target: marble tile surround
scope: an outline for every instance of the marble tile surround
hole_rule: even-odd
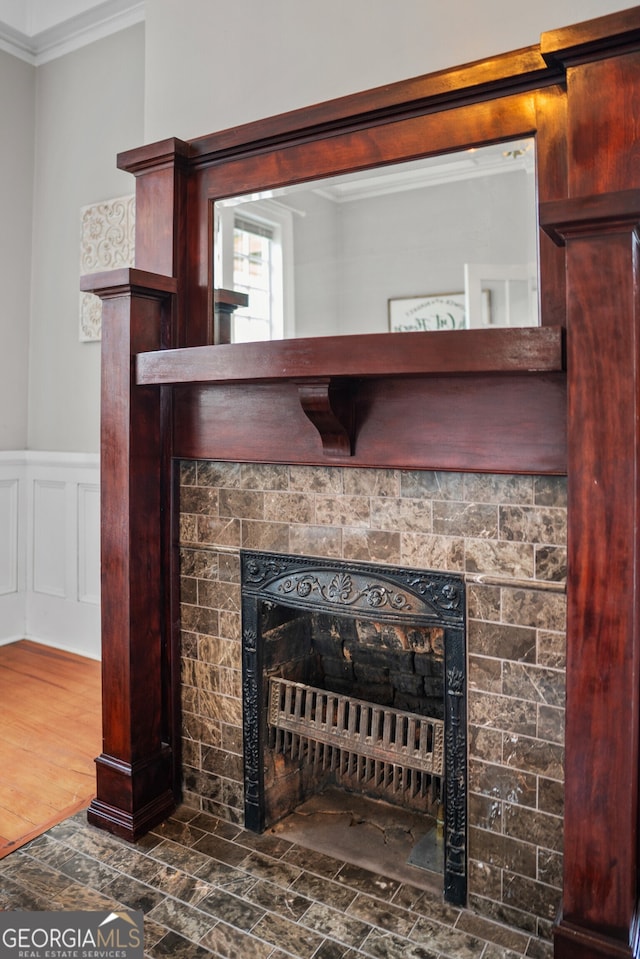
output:
[[[183,706],[183,757],[186,801],[235,824],[243,819],[239,548],[247,548],[464,573],[468,592],[469,735],[469,907],[479,914],[513,925],[532,935],[548,937],[560,898],[562,853],[565,634],[566,490],[564,478],[225,463],[184,461],[181,465],[181,567]]]

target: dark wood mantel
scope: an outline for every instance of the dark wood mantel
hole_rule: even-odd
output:
[[[102,425],[104,751],[98,762],[98,794],[89,816],[98,825],[133,840],[169,813],[180,794],[176,567],[172,544],[177,511],[170,464],[177,457],[505,472],[567,473],[569,539],[565,833],[563,904],[554,935],[557,959],[601,959],[639,955],[638,781],[640,766],[639,486],[640,372],[638,232],[640,221],[640,168],[636,118],[640,115],[640,6],[543,36],[540,44],[523,51],[381,88],[191,141],[169,140],[121,155],[118,165],[136,176],[136,270],[84,279],[82,285],[104,297]],[[211,206],[216,198],[533,133],[537,139],[542,327],[538,330],[326,339],[253,346],[213,345],[215,294],[211,275]]]

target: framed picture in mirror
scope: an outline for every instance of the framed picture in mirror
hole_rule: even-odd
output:
[[[466,323],[466,305],[464,293],[446,293],[389,299],[388,303],[390,332],[410,332],[465,329]]]
[[[450,330],[460,330],[479,325],[486,326],[491,325],[491,299],[489,290],[482,290],[482,312],[481,323],[470,323],[467,314],[467,299],[464,292],[437,294],[427,294],[420,296],[393,298],[388,300],[389,332],[408,332]]]

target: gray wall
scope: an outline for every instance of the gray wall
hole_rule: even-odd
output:
[[[138,145],[143,141],[144,27],[139,24],[37,68],[37,99],[32,301],[29,364],[29,449],[39,449],[96,452],[99,447],[99,391],[100,343],[79,343],[78,326],[80,231],[80,207],[135,191],[132,177],[116,169],[116,153]]]
[[[187,138],[305,105],[536,43],[540,32],[627,7],[625,0],[546,0],[514,6],[511,0],[451,0],[446,4],[412,0],[326,0],[320,5],[291,0],[223,2],[219,0],[155,0],[146,4],[146,26],[137,25],[35,69],[0,51],[0,278],[4,295],[0,313],[0,447],[95,452],[99,446],[99,345],[78,342],[79,212],[81,206],[134,191],[133,178],[115,169],[117,152],[168,136]],[[29,263],[31,197],[33,204],[33,260]]]
[[[147,46],[145,128],[148,142],[171,136],[191,138],[258,118],[537,43],[540,33],[630,6],[623,0],[538,0],[529,3],[504,0],[449,0],[445,3],[425,0],[329,0],[319,3],[279,0],[261,4],[255,0],[193,0],[179,5],[173,0],[154,0],[146,5]]]
[[[32,214],[35,96],[36,70],[31,66],[0,50],[0,286],[2,290],[0,307],[0,449],[24,449],[27,441],[27,404]]]

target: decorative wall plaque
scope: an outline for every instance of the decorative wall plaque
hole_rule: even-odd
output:
[[[80,275],[134,266],[135,232],[135,199],[133,195],[116,198],[81,208],[81,230]],[[99,341],[101,337],[101,324],[102,310],[100,298],[89,293],[80,293],[80,306],[79,338],[81,342]]]

